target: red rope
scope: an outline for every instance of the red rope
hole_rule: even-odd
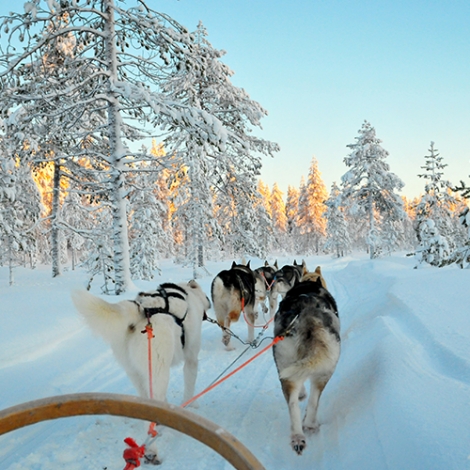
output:
[[[268,283],[267,279],[266,278],[264,273],[262,272],[261,274],[264,279],[265,283],[267,287],[268,292],[270,291],[275,281],[275,279],[273,279],[271,283]]]
[[[184,408],[232,376],[250,363],[273,346],[285,338],[282,336],[278,336],[273,339],[273,341],[260,351],[224,377],[217,381],[213,384],[181,405],[181,408]],[[145,444],[138,446],[137,444],[132,438],[128,437],[123,441],[130,447],[124,451],[123,456],[126,462],[125,470],[133,470],[140,466],[140,460],[145,454]],[[146,327],[145,332],[147,333],[148,343],[149,374],[150,388],[150,397],[153,398],[152,379],[152,371],[151,362],[152,358],[151,353],[151,340],[154,336],[153,334],[152,325],[149,323]],[[154,437],[158,434],[155,428],[156,423],[150,423],[148,434]],[[264,327],[266,328],[269,322]],[[242,298],[242,304],[244,303]]]
[[[271,343],[261,350],[251,358],[228,374],[210,386],[181,405],[182,408],[184,408],[223,382],[239,371],[274,345],[285,338],[281,336],[277,336]]]
[[[145,442],[142,446],[138,446],[134,439],[127,437],[124,441],[129,447],[123,451],[123,457],[126,462],[125,470],[132,470],[140,466],[140,460],[145,454]],[[153,382],[152,359],[152,353],[151,342],[154,337],[152,324],[149,321],[142,333],[147,333],[148,353],[148,364],[149,386],[149,395],[152,400],[153,398]],[[156,422],[150,422],[147,434],[153,438],[157,437]]]

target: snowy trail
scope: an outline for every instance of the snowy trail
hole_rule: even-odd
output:
[[[413,270],[411,260],[399,256],[371,261],[363,257],[350,257],[340,260],[321,257],[306,259],[310,269],[321,264],[330,290],[337,300],[342,324],[342,354],[336,371],[323,393],[319,409],[320,432],[308,438],[308,447],[300,458],[289,447],[289,418],[272,357],[272,351],[268,351],[235,375],[198,400],[199,408],[189,410],[211,420],[233,434],[253,452],[268,470],[306,469],[339,470],[470,470],[470,317],[468,313],[470,272],[453,269],[433,269]],[[135,394],[134,389],[105,344],[78,321],[69,297],[70,290],[83,282],[83,273],[67,273],[59,280],[50,280],[44,272],[20,271],[17,286],[10,288],[0,287],[0,293],[9,320],[0,333],[0,404],[1,408],[46,396],[89,391]],[[106,416],[58,420],[39,424],[0,437],[0,467],[9,470],[47,470],[122,469],[123,440],[127,435],[143,441],[143,424],[134,420]],[[225,470],[231,468],[219,455],[191,438],[164,428],[157,442],[164,461],[162,469],[173,470],[184,468]],[[235,351],[228,352],[223,349],[220,330],[215,324],[203,324],[203,338],[196,391],[204,390],[246,347],[234,340]],[[169,402],[179,404],[182,400],[182,366],[173,369],[168,396]],[[164,268],[165,278],[158,278],[155,282],[188,280],[192,273],[169,262]],[[211,275],[199,280],[205,292],[209,294],[212,277],[229,265],[229,261],[210,264]],[[233,325],[234,332],[244,339],[247,333],[245,321]],[[258,351],[250,349],[233,367],[239,365]],[[135,288],[148,289],[156,284],[141,282]],[[264,334],[266,338],[273,336],[271,325]],[[279,265],[293,260],[279,259]]]

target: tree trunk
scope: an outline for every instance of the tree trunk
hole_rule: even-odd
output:
[[[371,190],[370,189],[368,198],[369,200],[369,234],[372,234],[375,228],[375,224],[373,208],[373,195]],[[373,240],[370,240],[369,244],[370,252],[370,259],[373,259],[375,256],[375,248]]]
[[[125,155],[121,137],[121,118],[118,94],[114,91],[114,83],[117,79],[117,54],[115,40],[114,5],[114,0],[103,0],[104,9],[107,19],[105,23],[105,37],[106,59],[109,71],[108,92],[108,131],[110,151],[111,180],[110,185],[110,197],[112,204],[113,232],[115,283],[115,295],[126,291],[131,285],[129,248],[126,205],[124,189],[123,162]]]
[[[54,159],[53,187],[52,196],[51,232],[52,272],[52,277],[56,277],[62,274],[60,247],[59,218],[60,206],[60,170],[61,172],[60,163]]]

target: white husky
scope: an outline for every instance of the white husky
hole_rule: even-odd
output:
[[[135,300],[124,300],[117,303],[110,303],[85,291],[74,291],[72,296],[76,309],[81,313],[89,327],[109,344],[117,360],[124,369],[141,397],[150,398],[149,366],[148,357],[148,340],[144,330],[149,322],[152,326],[154,336],[151,341],[152,361],[152,386],[154,399],[165,401],[170,375],[170,367],[184,360],[184,403],[194,395],[198,364],[198,355],[201,343],[201,327],[205,312],[210,306],[210,302],[196,281],[181,284],[164,283],[155,291],[139,293]],[[160,463],[157,457],[156,448],[146,455],[147,460],[155,464]]]

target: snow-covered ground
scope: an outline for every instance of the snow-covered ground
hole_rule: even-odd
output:
[[[324,391],[319,408],[320,432],[308,439],[308,448],[298,457],[289,447],[289,418],[270,350],[199,400],[199,408],[190,410],[222,426],[248,447],[268,470],[302,469],[363,470],[462,470],[470,467],[470,271],[453,267],[413,269],[414,260],[398,255],[372,261],[362,255],[336,260],[323,256],[306,259],[309,268],[321,265],[330,290],[337,300],[342,324],[342,353],[336,372]],[[70,290],[84,285],[86,273],[67,271],[61,278],[51,279],[49,267],[32,270],[16,269],[16,284],[9,288],[7,268],[0,268],[0,409],[42,397],[81,392],[106,392],[135,394],[133,387],[114,359],[107,345],[82,324],[71,303]],[[0,436],[0,466],[1,470],[64,469],[123,469],[123,439],[129,435],[143,442],[142,425],[134,420],[109,416],[88,416],[44,422]],[[193,439],[165,427],[157,441],[165,469],[223,469],[232,467],[213,451]],[[204,322],[197,391],[209,385],[246,347],[235,341],[236,351],[223,350],[220,331],[215,325]],[[189,280],[192,271],[169,262],[163,263],[162,275],[153,282],[137,282],[136,289],[151,289],[159,282]],[[168,399],[177,405],[182,399],[182,371],[180,367],[173,370]],[[199,282],[209,295],[212,277],[230,266],[231,260],[209,264],[210,275]],[[246,326],[242,320],[232,329],[243,338],[246,334]],[[293,258],[279,258],[279,264],[291,263]],[[242,358],[247,359],[257,351],[249,350]],[[260,260],[253,260],[252,266],[262,265]],[[100,293],[97,284],[91,292]],[[265,335],[272,336],[272,326]]]

